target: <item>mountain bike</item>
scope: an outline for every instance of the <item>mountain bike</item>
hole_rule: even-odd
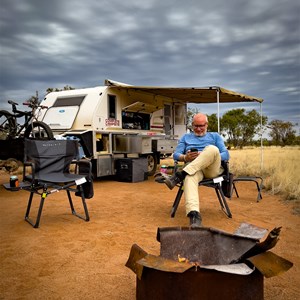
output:
[[[12,113],[5,110],[0,110],[0,140],[7,140],[19,138],[45,139],[54,139],[53,133],[51,129],[47,124],[43,122],[38,120],[40,114],[42,109],[46,109],[46,106],[40,105],[40,101],[35,97],[31,97],[33,98],[22,104],[27,106],[32,109],[29,111],[21,111],[17,109],[18,103],[14,102],[12,99],[7,102],[12,105]],[[23,124],[18,123],[18,119],[24,117],[25,119]]]

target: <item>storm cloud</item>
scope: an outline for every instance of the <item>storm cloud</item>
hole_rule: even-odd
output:
[[[200,0],[173,1],[147,0],[110,1],[102,0],[51,0],[1,0],[0,15],[1,40],[0,63],[0,107],[8,110],[7,99],[13,99],[20,103],[33,95],[38,91],[41,99],[45,95],[46,89],[52,87],[63,88],[66,84],[76,88],[102,85],[106,78],[134,85],[168,86],[187,87],[219,86],[264,99],[263,112],[270,120],[277,119],[299,123],[300,67],[300,3],[293,0],[242,1],[238,0]],[[213,113],[215,108],[202,105],[200,109],[208,113]],[[233,106],[222,107],[223,112]]]

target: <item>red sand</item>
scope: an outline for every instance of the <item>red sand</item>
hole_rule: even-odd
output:
[[[0,299],[135,299],[136,275],[124,266],[127,260],[132,244],[136,243],[146,251],[155,255],[159,254],[160,245],[156,240],[157,227],[188,226],[188,219],[185,215],[183,201],[180,205],[175,218],[170,218],[170,211],[177,189],[170,191],[165,185],[156,183],[151,176],[148,181],[137,183],[125,183],[108,180],[99,180],[94,183],[95,197],[87,201],[91,219],[90,222],[85,222],[71,215],[66,194],[62,192],[51,195],[46,199],[39,229],[33,229],[24,219],[29,193],[25,191],[9,192],[1,185],[9,180],[9,175],[1,171],[0,185],[1,239]],[[233,217],[229,220],[221,210],[213,189],[200,187],[203,226],[211,227],[233,233],[241,222],[247,222],[271,230],[275,227],[282,226],[280,240],[272,251],[277,254],[293,262],[294,266],[288,272],[276,277],[265,279],[265,299],[280,300],[299,299],[300,291],[300,262],[299,239],[300,217],[292,213],[292,203],[282,202],[279,197],[264,193],[261,203],[256,202],[256,188],[253,182],[238,183],[239,199],[235,197],[229,202]],[[76,196],[76,204],[80,202]]]

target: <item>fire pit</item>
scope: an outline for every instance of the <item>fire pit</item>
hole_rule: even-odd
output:
[[[161,245],[159,257],[147,253],[137,245],[133,245],[126,266],[133,270],[137,276],[136,298],[145,300],[150,299],[247,299],[264,299],[263,287],[264,277],[275,276],[291,267],[292,263],[267,250],[275,246],[281,228],[273,229],[263,243],[259,241],[268,231],[243,222],[234,234],[227,233],[216,229],[203,227],[199,228],[182,227],[158,228],[157,239]]]

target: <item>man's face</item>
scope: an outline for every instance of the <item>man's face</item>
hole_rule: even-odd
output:
[[[202,118],[196,118],[198,119],[194,119],[192,124],[193,126],[193,130],[195,135],[198,136],[204,136],[207,132],[208,123],[207,123],[206,119]]]

